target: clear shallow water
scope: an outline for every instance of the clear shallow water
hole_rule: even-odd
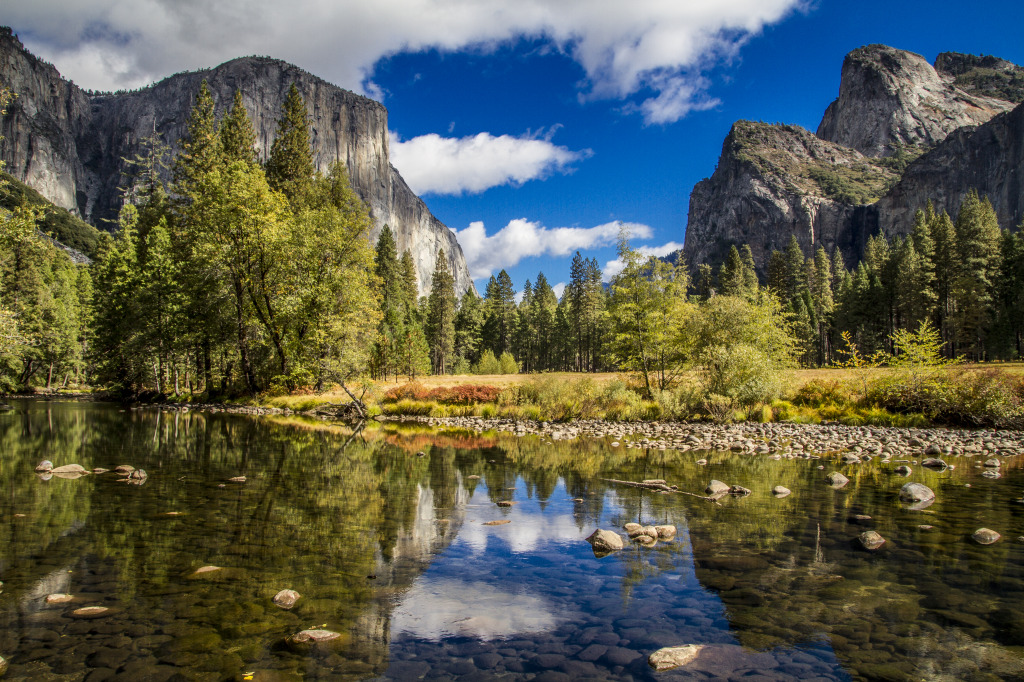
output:
[[[893,464],[840,465],[813,460],[775,461],[759,456],[614,448],[604,441],[558,442],[373,425],[360,433],[318,422],[215,414],[122,410],[114,405],[17,401],[14,413],[0,413],[0,643],[13,679],[540,679],[1024,679],[1024,541],[1022,473],[1011,460],[998,480],[983,478],[974,459],[956,458],[957,470],[938,473],[915,467],[911,479],[935,488],[939,500],[923,512],[903,509],[894,494],[906,480],[892,473]],[[620,530],[628,522],[676,524],[677,539],[647,548],[635,545],[598,560],[584,540],[596,527]],[[752,496],[713,504],[694,498],[608,484],[605,479],[661,478],[697,493],[713,478],[751,488]],[[92,468],[131,464],[150,473],[144,486],[128,486],[112,474],[42,481],[31,471],[40,459]],[[697,660],[683,671],[653,673],[645,658],[661,646],[707,644]],[[343,633],[340,646],[313,654],[290,651],[283,638],[311,626]],[[889,540],[876,554],[857,549],[852,539],[871,527]],[[284,587],[304,595],[292,611],[279,610],[270,599]],[[984,548],[968,538],[981,525],[999,531],[1004,540]],[[72,610],[96,604],[113,610],[101,619],[73,619]],[[831,470],[843,471],[852,481],[838,492],[822,482]],[[72,604],[46,605],[47,594],[74,594]],[[794,493],[775,500],[768,491],[781,483]],[[223,568],[196,577],[195,569],[211,565]]]

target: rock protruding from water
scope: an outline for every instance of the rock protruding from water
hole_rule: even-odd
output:
[[[114,468],[114,472],[118,474],[124,475],[128,475],[132,473],[135,469],[132,465],[122,464]]]
[[[5,676],[8,670],[9,666],[8,662],[4,658],[3,656],[0,656],[0,677]]]
[[[199,568],[190,575],[193,577],[197,577],[206,575],[217,572],[223,570],[223,568],[218,566],[212,565],[208,565]]]
[[[595,555],[599,556],[603,556],[615,551],[623,549],[624,545],[621,537],[616,532],[608,530],[598,529],[586,539],[592,546]]]
[[[909,503],[918,503],[931,501],[935,499],[935,494],[931,489],[923,484],[915,482],[910,482],[903,485],[899,494],[901,501]]]
[[[707,486],[705,489],[705,493],[710,496],[727,494],[731,491],[731,486],[719,480],[713,479]]]
[[[35,466],[35,471],[40,472],[47,472],[52,471],[54,467],[53,463],[49,460],[42,460]]]
[[[1001,539],[1001,535],[996,531],[986,528],[979,528],[971,536],[974,541],[982,545],[989,545],[993,544]]]
[[[111,615],[115,612],[113,609],[107,607],[97,606],[88,606],[73,610],[70,614],[72,618],[85,619],[92,619],[99,618]]]
[[[791,490],[781,485],[773,486],[772,494],[778,497],[783,497],[787,496],[791,494]]]
[[[292,609],[300,598],[301,596],[298,592],[290,589],[283,589],[276,594],[272,600],[275,605],[283,609],[288,610]]]
[[[649,665],[658,671],[668,670],[684,666],[692,662],[698,657],[704,646],[691,644],[673,647],[668,647],[660,649],[651,654],[648,659]]]
[[[884,545],[886,541],[880,534],[873,530],[869,530],[864,532],[858,537],[858,541],[863,548],[869,551],[875,551]]]
[[[832,472],[826,476],[826,480],[830,486],[836,489],[842,488],[849,483],[849,479],[844,475],[838,472]]]
[[[936,470],[944,470],[948,468],[948,464],[944,460],[937,458],[927,458],[921,462],[921,466]]]
[[[665,540],[671,539],[677,534],[677,529],[675,525],[659,525],[654,527],[657,533],[658,539]]]
[[[73,595],[64,593],[55,593],[47,596],[45,601],[48,605],[63,604],[73,601],[74,597]]]

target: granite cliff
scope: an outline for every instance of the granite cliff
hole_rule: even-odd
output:
[[[200,81],[207,80],[219,112],[230,106],[235,91],[239,89],[257,134],[257,151],[263,159],[269,155],[285,95],[293,82],[305,99],[310,116],[314,163],[324,172],[337,159],[346,165],[352,186],[370,209],[374,225],[371,236],[374,243],[384,223],[392,228],[400,251],[409,250],[416,264],[421,294],[428,292],[437,254],[443,247],[460,293],[473,286],[464,257],[453,232],[435,218],[390,164],[387,111],[383,105],[340,88],[281,60],[259,57],[239,58],[208,70],[177,74],[141,90],[113,93],[91,93],[62,78],[55,68],[29,53],[7,27],[0,30],[0,80],[18,94],[0,126],[0,132],[6,139],[0,154],[12,175],[30,185],[52,202],[71,211],[98,227],[109,226],[120,208],[126,161],[141,151],[141,142],[155,131],[174,149],[184,132]]]
[[[738,121],[726,138],[718,165],[711,177],[697,183],[691,195],[684,252],[690,265],[721,262],[731,244],[749,243],[762,270],[772,249],[783,249],[793,234],[808,255],[819,243],[828,251],[838,247],[850,265],[860,259],[867,238],[881,230],[888,235],[903,234],[911,229],[914,212],[930,200],[953,214],[971,187],[990,198],[1005,229],[1018,226],[1024,216],[1024,104],[1024,69],[999,58],[946,53],[940,54],[934,67],[918,55],[874,44],[852,51],[843,62],[839,97],[828,107],[815,135],[800,127]]]

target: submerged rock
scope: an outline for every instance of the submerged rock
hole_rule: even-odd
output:
[[[322,651],[329,652],[340,648],[347,644],[348,638],[337,632],[326,630],[304,630],[286,638],[286,646],[299,653],[307,653],[315,651]]]
[[[55,593],[47,596],[45,600],[46,604],[64,604],[73,601],[74,597],[73,595],[64,593]]]
[[[283,589],[276,594],[272,600],[275,605],[283,609],[288,610],[292,609],[300,598],[302,596],[297,592],[290,589]]]
[[[621,550],[624,546],[621,536],[614,532],[608,530],[596,529],[593,534],[586,539],[592,546],[595,555],[602,554],[606,554],[614,551]]]
[[[96,467],[92,469],[92,473],[95,474],[101,474],[106,473],[110,470],[109,469],[98,467]]]
[[[651,654],[648,659],[648,664],[656,670],[661,671],[668,670],[689,664],[697,658],[705,645],[691,645],[680,646],[663,648]]]
[[[107,607],[97,606],[89,606],[76,609],[70,613],[71,617],[81,619],[89,619],[105,617],[114,613],[113,609]]]
[[[515,501],[507,500],[497,501],[497,506],[502,507],[511,507],[517,503]]]
[[[148,475],[146,471],[142,469],[137,469],[132,472],[129,475],[125,480],[128,484],[135,485],[141,485],[145,483],[148,478]]]
[[[245,476],[235,476],[237,477],[232,477],[228,479],[227,478],[228,482],[239,483],[245,483],[247,479],[246,478]]]
[[[784,497],[791,494],[792,490],[780,485],[778,485],[772,488],[772,494],[778,497]]]
[[[902,465],[895,468],[894,471],[897,474],[903,476],[908,476],[913,472],[910,466]]]
[[[930,501],[935,499],[935,494],[930,488],[920,483],[914,482],[910,482],[903,485],[899,493],[901,501],[914,503]]]
[[[858,541],[863,548],[870,551],[874,551],[880,548],[886,541],[880,534],[873,530],[867,530],[858,537]]]
[[[936,458],[927,458],[921,462],[921,466],[937,470],[945,470],[949,466],[944,460]]]
[[[190,575],[195,576],[199,576],[208,574],[213,573],[217,571],[223,570],[223,568],[218,566],[211,565],[207,565],[200,568],[195,571]]]
[[[508,524],[512,521],[508,519],[499,519],[501,520],[496,520],[485,522],[481,525],[488,526],[494,526]]]
[[[736,485],[732,485],[729,490],[729,494],[736,496],[743,497],[750,495],[752,492],[751,490],[742,486]]]
[[[126,464],[122,464],[114,468],[114,471],[119,474],[126,475],[132,473],[135,469],[135,467]]]
[[[971,536],[974,541],[983,545],[989,545],[993,544],[1001,539],[1001,535],[996,531],[986,528],[979,528]]]

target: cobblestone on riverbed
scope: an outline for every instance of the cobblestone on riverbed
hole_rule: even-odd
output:
[[[875,457],[898,460],[940,455],[979,457],[1013,457],[1024,453],[1024,431],[985,429],[907,428],[872,426],[847,426],[838,424],[744,423],[723,425],[691,422],[611,422],[599,420],[579,420],[561,423],[475,417],[404,417],[393,421],[415,422],[435,426],[464,428],[478,432],[493,431],[506,432],[521,436],[536,435],[552,441],[582,438],[614,438],[621,447],[684,451],[728,451],[802,458],[840,453],[852,455],[866,461]]]

